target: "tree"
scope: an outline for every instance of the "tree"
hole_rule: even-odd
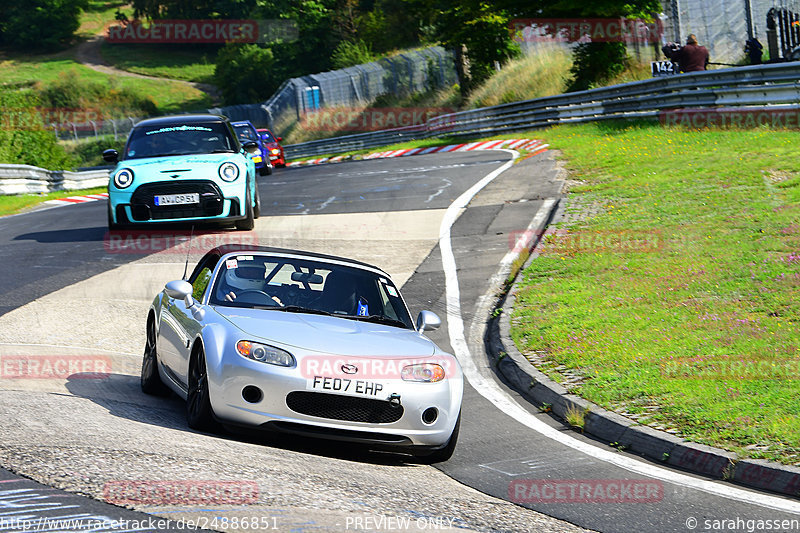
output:
[[[214,76],[216,85],[220,88],[225,104],[232,104],[249,103],[266,100],[272,93],[276,87],[271,84],[266,84],[264,80],[269,79],[269,73],[275,61],[271,48],[263,48],[256,44],[228,43],[218,53]]]
[[[21,2],[15,2],[8,0],[3,0],[0,4],[0,41],[7,46],[28,50],[47,51],[55,50],[70,42],[79,26],[79,19],[81,12],[87,5],[87,0],[33,0]]]
[[[512,12],[507,9],[503,9],[502,4],[485,2],[478,0],[460,0],[462,1],[443,4],[436,22],[437,32],[444,46],[456,50],[462,50],[466,47],[466,59],[468,59],[471,82],[474,86],[489,78],[493,72],[494,62],[504,63],[509,59],[519,54],[519,46],[512,40],[509,30],[509,24]],[[466,78],[461,80],[462,93],[467,94],[471,88],[465,84]]]
[[[572,91],[588,89],[597,84],[612,78],[623,71],[628,61],[626,44],[622,42],[593,42],[578,44],[573,53],[572,80],[568,89]],[[548,13],[552,16],[574,17],[613,18],[622,17],[647,19],[662,10],[659,0],[595,0],[590,3],[577,0],[561,0],[548,7]]]

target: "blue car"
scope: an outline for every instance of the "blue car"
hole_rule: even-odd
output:
[[[241,143],[250,142],[254,142],[258,143],[259,151],[253,154],[252,157],[257,171],[263,176],[272,174],[273,168],[273,164],[268,156],[269,152],[253,124],[249,120],[232,122],[233,127]]]
[[[105,161],[116,164],[110,175],[108,221],[109,229],[116,229],[134,224],[141,225],[169,222],[233,222],[238,230],[251,230],[260,211],[254,161],[252,157],[259,148],[256,142],[241,143],[227,117],[212,115],[180,115],[143,120],[134,127],[130,134],[122,156],[115,149],[102,152]]]

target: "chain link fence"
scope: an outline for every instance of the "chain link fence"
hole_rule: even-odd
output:
[[[757,37],[766,49],[766,21],[769,10],[774,7],[798,11],[798,2],[794,0],[662,0],[664,11],[665,40],[684,44],[689,34],[695,34],[700,44],[708,48],[711,62],[726,63],[737,63],[743,59],[745,42],[751,35]]]
[[[432,89],[449,87],[457,82],[455,67],[452,54],[439,46],[402,53],[376,61],[343,69],[287,79],[267,102],[211,108],[199,111],[224,115],[233,120],[249,120],[257,127],[267,127],[278,131],[302,117],[305,113],[322,108],[346,106],[366,106],[380,96],[388,94],[404,96]],[[85,122],[66,122],[48,125],[59,140],[77,140],[108,136],[124,139],[135,124],[146,117],[126,117]]]

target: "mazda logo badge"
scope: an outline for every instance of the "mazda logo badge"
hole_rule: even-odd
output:
[[[341,366],[342,373],[343,372],[347,374],[353,374],[357,373],[358,369],[355,365],[349,364],[345,364]]]

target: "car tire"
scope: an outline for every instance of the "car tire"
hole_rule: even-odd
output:
[[[236,229],[248,231],[254,229],[254,213],[253,206],[251,200],[249,188],[246,191],[245,197],[246,205],[246,219],[236,221],[235,224]]]
[[[452,456],[456,447],[460,430],[461,417],[461,413],[459,413],[454,429],[446,445],[442,448],[429,453],[428,452],[416,456],[418,462],[425,464],[432,464],[448,461]]]
[[[254,218],[259,218],[261,213],[260,204],[260,197],[258,187],[256,185],[255,196]]]
[[[199,347],[195,352],[190,360],[188,382],[188,389],[186,405],[187,421],[190,428],[202,431],[214,431],[218,429],[218,425],[215,420],[211,404],[205,357],[203,348]]]
[[[272,174],[273,170],[273,168],[271,164],[270,165],[266,165],[260,169],[259,170],[260,175],[263,176],[267,176]]]
[[[141,390],[146,394],[157,396],[165,396],[169,394],[170,390],[163,382],[159,374],[156,338],[155,320],[149,317],[147,325],[147,338],[143,358],[141,370],[140,381]]]

